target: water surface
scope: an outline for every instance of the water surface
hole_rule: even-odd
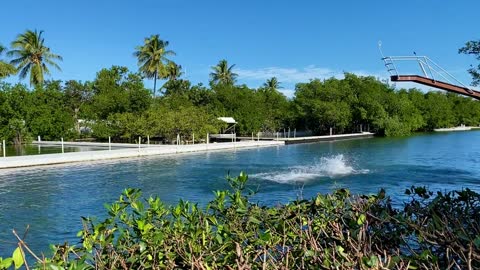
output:
[[[451,133],[425,134],[404,138],[382,138],[284,146],[222,152],[201,153],[168,157],[149,157],[125,160],[64,165],[24,169],[0,171],[0,256],[7,256],[15,246],[4,242],[14,240],[11,231],[12,227],[21,232],[27,225],[31,226],[27,241],[35,251],[46,250],[49,243],[62,243],[65,239],[75,243],[75,235],[81,227],[80,216],[103,216],[105,211],[103,205],[118,198],[123,189],[127,187],[141,188],[146,195],[158,196],[167,203],[174,203],[181,198],[204,204],[212,198],[212,191],[228,187],[223,177],[229,172],[234,176],[243,170],[250,174],[250,183],[259,190],[254,199],[264,204],[283,203],[301,196],[307,198],[343,187],[349,188],[353,193],[374,193],[383,188],[398,201],[402,200],[404,190],[412,185],[424,185],[436,190],[448,190],[468,187],[478,191],[480,182],[480,131]]]

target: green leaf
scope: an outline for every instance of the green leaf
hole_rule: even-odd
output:
[[[476,237],[474,241],[475,242],[473,242],[476,247],[476,248],[480,249],[480,235]]]
[[[250,216],[248,221],[252,223],[259,224],[261,223],[257,218]]]
[[[19,246],[14,251],[12,256],[15,268],[15,269],[19,269],[23,264],[24,263],[22,251]]]
[[[357,224],[359,225],[363,225],[365,223],[366,219],[366,218],[365,214],[361,214],[357,220]]]
[[[12,265],[13,261],[13,259],[11,258],[4,258],[6,259],[0,260],[0,269],[7,269]]]

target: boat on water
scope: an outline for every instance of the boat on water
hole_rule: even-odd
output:
[[[435,132],[442,132],[459,131],[468,131],[472,129],[472,127],[463,125],[455,127],[449,128],[442,128],[434,129]]]

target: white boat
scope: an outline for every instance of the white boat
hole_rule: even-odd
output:
[[[461,126],[449,128],[442,128],[434,129],[435,132],[441,132],[458,131],[468,131],[472,129],[471,127],[467,126],[466,126],[462,124]]]

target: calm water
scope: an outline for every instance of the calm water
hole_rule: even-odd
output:
[[[30,144],[26,145],[17,146],[13,145],[6,145],[6,156],[15,156],[34,155],[45,154],[62,153],[62,149],[61,146],[55,145],[33,145]],[[104,150],[108,150],[108,147],[102,147],[80,146],[64,146],[64,152],[76,152],[89,151]],[[1,150],[0,155],[3,156],[3,150]]]
[[[27,224],[31,225],[27,241],[35,251],[46,250],[49,243],[60,243],[67,240],[75,243],[75,234],[81,227],[80,216],[104,216],[103,203],[114,201],[125,187],[142,188],[146,195],[159,195],[165,202],[174,203],[181,198],[196,202],[205,203],[212,198],[212,190],[227,188],[224,177],[229,170],[233,176],[243,170],[249,173],[252,184],[259,187],[259,193],[254,199],[266,204],[273,204],[294,199],[300,195],[306,198],[341,187],[346,187],[357,193],[375,193],[382,187],[397,200],[401,200],[405,189],[412,185],[425,185],[436,190],[447,190],[468,187],[479,191],[480,177],[480,131],[419,135],[406,138],[382,138],[326,143],[295,145],[258,149],[166,157],[144,158],[86,164],[65,165],[21,170],[0,171],[0,242],[0,256],[6,256],[15,246],[4,241],[13,241],[11,229],[23,230]]]

